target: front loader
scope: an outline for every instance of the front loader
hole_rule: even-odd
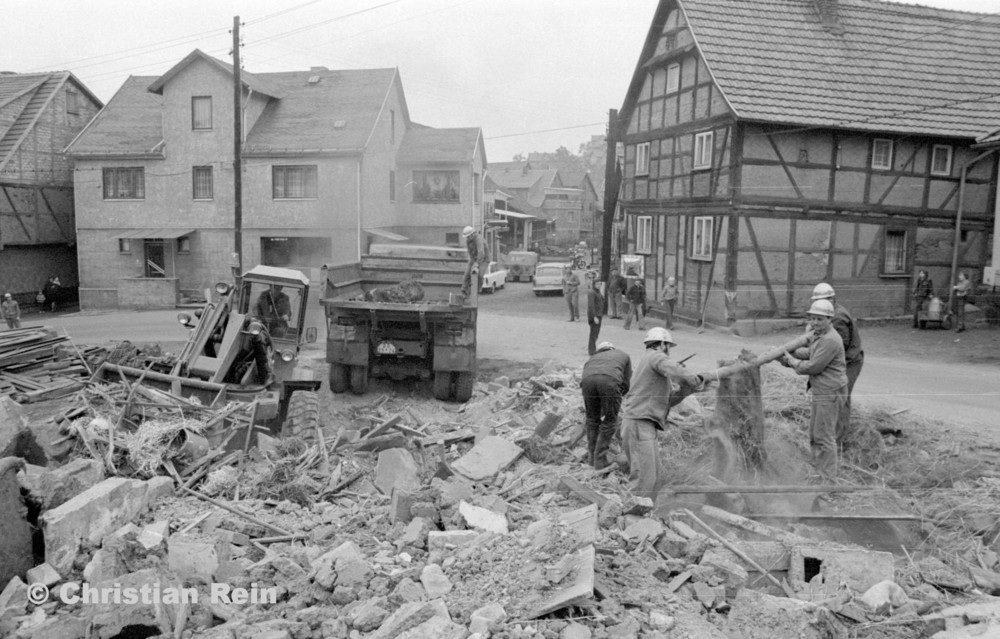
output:
[[[309,279],[299,271],[268,266],[256,266],[235,279],[234,287],[222,282],[216,285],[217,298],[192,314],[180,313],[178,320],[191,330],[188,339],[169,372],[103,364],[95,374],[95,378],[111,381],[124,377],[186,398],[195,397],[204,405],[220,407],[231,401],[257,402],[254,425],[266,427],[271,434],[313,436],[318,425],[318,390],[321,384],[308,368],[300,365],[299,356],[303,344],[317,341],[317,328],[305,326],[309,286]],[[245,438],[236,436],[231,446],[243,446]]]

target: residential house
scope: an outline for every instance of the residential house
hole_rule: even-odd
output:
[[[55,72],[22,74],[0,71],[0,293],[11,292],[23,307],[34,304],[36,296],[50,276],[58,276],[68,297],[75,295],[77,281],[73,179],[70,159],[62,151],[104,105],[71,72]]]
[[[257,264],[298,268],[315,279],[322,264],[356,261],[372,241],[421,241],[443,244],[455,238],[465,224],[482,225],[481,180],[486,161],[479,128],[433,130],[411,123],[398,69],[330,70],[319,66],[303,71],[255,74],[241,71],[242,191],[239,234],[235,217],[233,71],[231,66],[196,49],[162,76],[131,77],[68,150],[76,161],[79,257],[82,307],[167,307],[231,277],[231,268],[240,261],[245,269]]]
[[[812,287],[821,280],[832,284],[844,304],[860,317],[895,317],[910,310],[912,281],[918,269],[930,270],[938,295],[947,297],[956,266],[980,278],[987,260],[997,211],[997,153],[977,146],[1000,122],[1000,17],[872,0],[660,0],[612,135],[625,146],[622,203],[628,226],[627,251],[644,256],[647,291],[658,292],[667,276],[676,275],[682,291],[679,313],[720,323],[801,316],[809,306]]]

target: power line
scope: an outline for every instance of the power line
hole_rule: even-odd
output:
[[[555,132],[604,125],[608,124],[604,121],[600,122],[563,127],[541,130],[527,131],[518,133],[494,136],[484,137],[484,140],[500,139],[504,138],[535,134]]]

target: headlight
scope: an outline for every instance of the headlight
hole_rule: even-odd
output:
[[[224,282],[218,282],[215,286],[215,291],[220,295],[225,295],[229,293],[231,289],[231,287],[228,283]]]
[[[281,359],[285,362],[291,362],[295,357],[295,353],[290,350],[284,350],[280,352]]]
[[[177,315],[177,319],[180,324],[186,327],[192,323],[192,317],[187,313],[180,313]]]
[[[255,336],[259,335],[263,332],[264,328],[263,324],[257,321],[251,321],[247,329],[250,334]]]

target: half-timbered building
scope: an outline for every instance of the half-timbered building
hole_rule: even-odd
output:
[[[627,228],[625,252],[642,255],[651,298],[668,276],[676,276],[681,289],[680,314],[721,324],[802,316],[815,283],[831,282],[842,302],[863,318],[902,315],[911,305],[912,279],[919,268],[930,271],[938,295],[947,296],[955,270],[967,270],[978,282],[989,259],[997,202],[997,151],[979,146],[1000,122],[1000,17],[873,0],[660,0],[614,129],[625,150],[621,206]]]

